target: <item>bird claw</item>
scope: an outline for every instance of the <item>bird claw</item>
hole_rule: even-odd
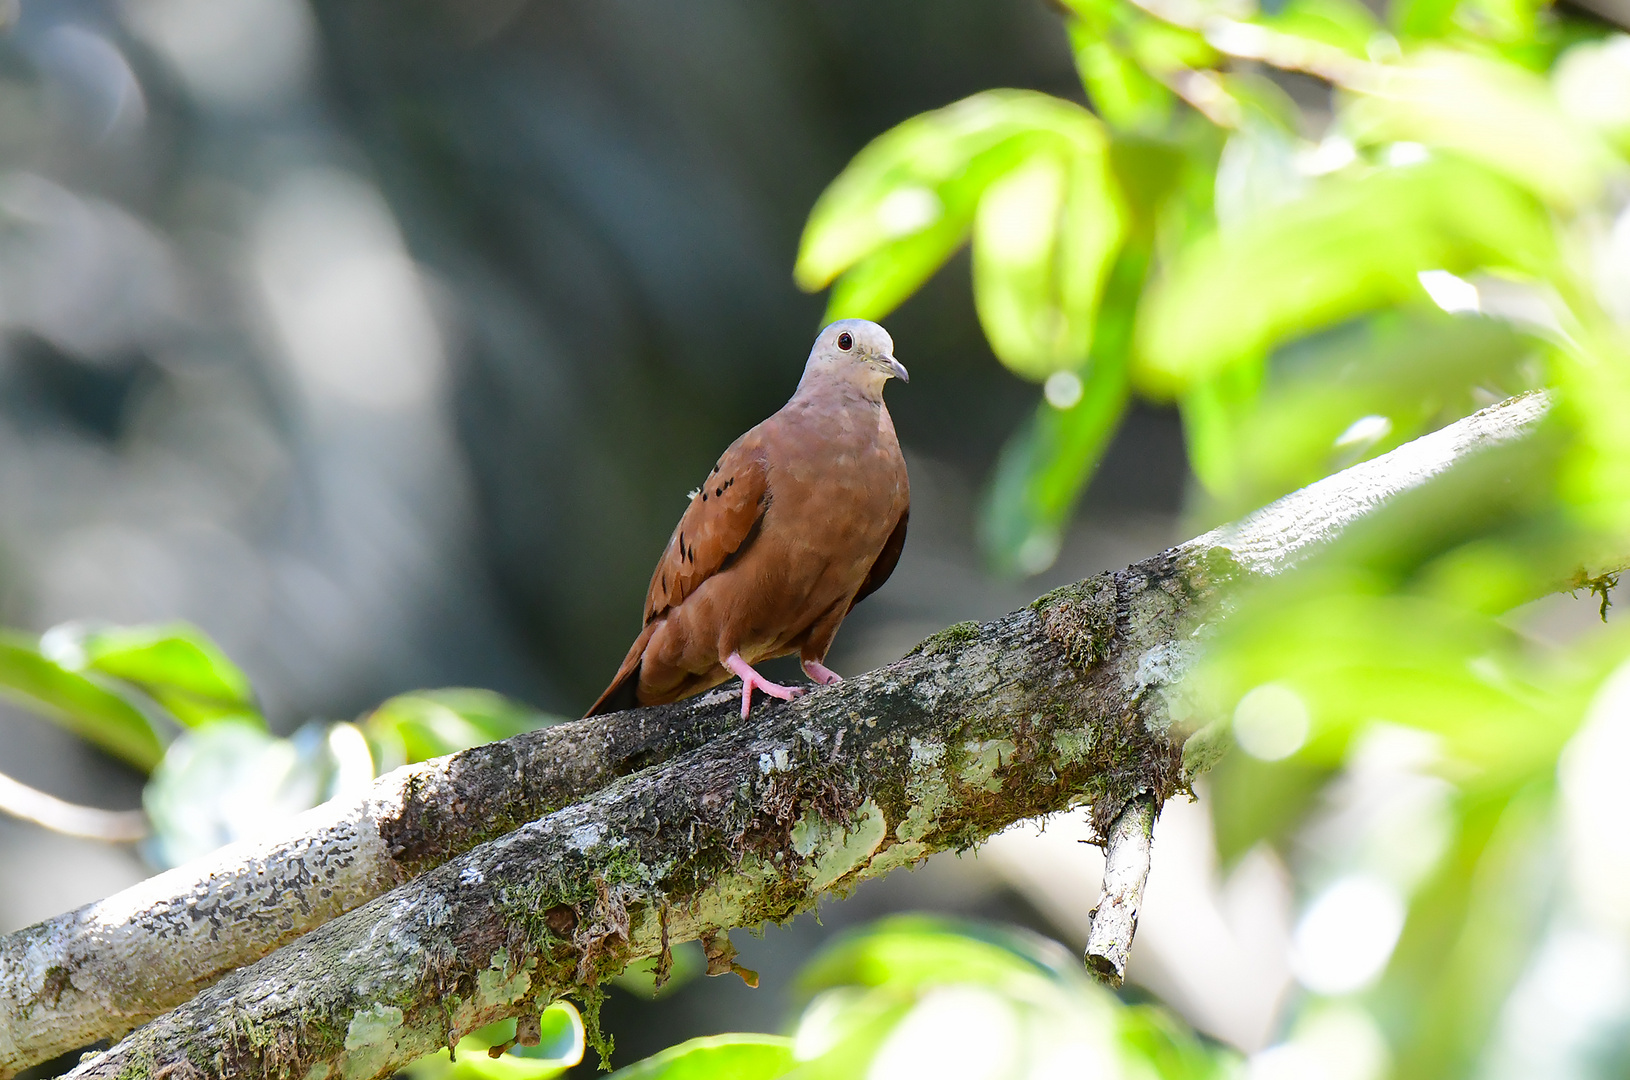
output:
[[[817,683],[824,686],[835,685],[843,681],[841,676],[818,661],[812,660],[802,660],[801,665],[806,675]]]
[[[807,692],[806,688],[780,685],[764,678],[736,653],[732,653],[724,662],[724,666],[738,676],[742,683],[742,703],[741,716],[743,720],[747,719],[751,708],[752,692],[755,688],[772,697],[789,701]]]

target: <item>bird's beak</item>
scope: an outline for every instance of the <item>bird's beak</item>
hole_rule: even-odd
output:
[[[892,356],[887,357],[887,366],[892,376],[899,379],[902,383],[909,383],[909,374],[905,366]]]

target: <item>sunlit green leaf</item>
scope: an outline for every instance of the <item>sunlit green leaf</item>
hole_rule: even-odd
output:
[[[808,291],[836,282],[828,315],[881,317],[918,287],[966,240],[982,197],[993,182],[1040,153],[1070,159],[1102,149],[1102,135],[1097,119],[1077,106],[1046,95],[1024,91],[991,91],[904,122],[866,146],[823,194],[812,211],[801,242],[794,278]],[[1077,248],[1091,240],[1091,230],[1072,242]]]
[[[1170,90],[1143,69],[1126,53],[1086,21],[1074,20],[1068,24],[1076,64],[1095,111],[1114,128],[1130,131],[1158,131],[1165,127],[1171,116],[1174,98]]]
[[[773,1080],[787,1074],[794,1066],[792,1040],[780,1036],[752,1034],[725,1034],[691,1039],[614,1073],[610,1080]]]
[[[1378,594],[1356,583],[1343,591],[1324,581],[1316,589],[1304,581],[1299,588],[1270,589],[1230,622],[1225,640],[1209,652],[1196,683],[1214,704],[1212,715],[1228,715],[1248,690],[1273,681],[1300,696],[1313,723],[1301,759],[1315,766],[1339,761],[1355,730],[1378,719],[1439,735],[1455,760],[1482,774],[1527,775],[1547,769],[1572,729],[1540,687],[1529,681],[1513,658],[1521,643],[1496,621],[1425,598]]]
[[[1358,0],[1291,0],[1276,13],[1256,20],[1261,24],[1276,31],[1339,48],[1356,58],[1366,58],[1377,35],[1385,32],[1371,10]]]
[[[512,1019],[485,1027],[459,1040],[455,1055],[450,1056],[446,1048],[412,1062],[403,1072],[411,1080],[548,1080],[563,1073],[581,1061],[585,1051],[584,1027],[576,1009],[569,1002],[559,1001],[546,1008],[539,1017],[541,1035],[538,1045],[533,1047],[512,1046],[518,1024]],[[508,1046],[509,1050],[494,1057],[487,1052],[491,1048]]]
[[[846,1080],[858,1076],[930,1075],[1045,1076],[1067,1063],[1071,1075],[1153,1077],[1191,1080],[1226,1075],[1227,1055],[1213,1054],[1179,1024],[1155,1009],[1128,1010],[1087,977],[1082,962],[1054,942],[1010,928],[909,916],[892,918],[838,938],[811,962],[799,978],[799,991],[814,995],[799,1021],[795,1041],[801,1080]]]
[[[1100,291],[1124,232],[1124,216],[1106,158],[1106,141],[1082,137],[1063,154],[1036,153],[989,186],[979,203],[974,225],[973,268],[976,309],[997,358],[1017,374],[1039,380],[1054,372],[1079,367],[1088,355]]]
[[[965,219],[945,218],[932,225],[871,252],[839,277],[832,287],[825,316],[826,321],[848,318],[881,319],[922,286],[968,238],[968,224]]]
[[[1554,350],[1551,363],[1561,390],[1560,411],[1580,436],[1570,455],[1560,487],[1569,514],[1611,537],[1622,536],[1630,526],[1630,425],[1624,422],[1630,408],[1630,360],[1619,330],[1596,323],[1579,331],[1570,348]]]
[[[1408,64],[1386,67],[1376,86],[1352,97],[1342,113],[1342,124],[1361,145],[1406,141],[1451,151],[1487,166],[1562,209],[1576,209],[1596,199],[1610,174],[1625,171],[1596,133],[1575,121],[1560,108],[1547,81],[1516,66],[1445,50],[1430,50],[1412,58]]]
[[[1449,159],[1424,164],[1328,178],[1303,197],[1228,232],[1211,234],[1182,252],[1148,294],[1139,317],[1139,377],[1150,391],[1170,393],[1201,383],[1228,366],[1264,355],[1281,342],[1385,305],[1427,302],[1418,274],[1435,268],[1462,274],[1485,267],[1538,275],[1556,267],[1556,245],[1547,216],[1539,204],[1512,185],[1482,169]]]
[[[948,218],[968,225],[982,187],[1024,155],[1012,140],[1036,134],[1039,112],[1053,113],[1066,104],[1042,95],[1008,91],[985,93],[906,121],[868,144],[830,185],[814,206],[801,241],[794,275],[801,288],[820,289],[873,252]]]
[[[586,1048],[586,1036],[584,1022],[576,1007],[570,1001],[560,1000],[554,1002],[539,1015],[538,1043],[532,1046],[515,1045],[508,1051],[512,1055],[537,1061],[556,1062],[568,1066],[575,1065],[583,1058]]]
[[[837,986],[893,986],[914,988],[951,983],[972,983],[999,986],[1014,980],[1043,979],[1069,985],[1088,985],[1084,971],[1077,960],[1056,943],[1026,931],[924,916],[898,916],[879,921],[862,931],[839,936],[802,970],[796,986],[805,995]]]
[[[1126,24],[1130,51],[1138,64],[1157,78],[1168,76],[1188,70],[1208,68],[1217,62],[1218,54],[1199,32],[1154,18],[1135,18]]]
[[[565,718],[542,712],[491,691],[461,688],[418,691],[393,697],[379,706],[360,723],[373,747],[382,772],[408,762],[421,761],[561,722]]]
[[[66,665],[123,679],[137,686],[165,707],[183,725],[195,726],[228,716],[263,724],[248,677],[200,629],[184,622],[158,625],[123,627],[68,624],[52,629],[41,641]]]
[[[163,746],[146,717],[125,698],[84,675],[67,669],[42,655],[32,639],[19,634],[0,631],[0,694],[43,714],[101,748],[146,772],[157,765],[163,754]]]

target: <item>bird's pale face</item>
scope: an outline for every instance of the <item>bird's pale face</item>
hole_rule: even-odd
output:
[[[883,384],[892,377],[909,382],[908,370],[893,356],[893,341],[880,325],[866,320],[850,319],[836,322],[825,328],[818,337],[811,355],[809,370],[822,369],[861,385],[874,395],[880,395]]]

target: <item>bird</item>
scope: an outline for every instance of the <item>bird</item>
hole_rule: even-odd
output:
[[[690,499],[653,572],[645,600],[641,630],[609,685],[585,716],[672,702],[716,687],[734,676],[742,681],[741,717],[749,717],[754,691],[789,701],[809,688],[779,685],[758,673],[755,663],[797,652],[805,675],[821,686],[842,681],[823,661],[845,616],[890,577],[904,548],[911,500],[906,465],[882,390],[889,379],[910,380],[885,329],[872,321],[846,318],[824,327],[814,342],[797,389],[784,407],[731,443]]]

